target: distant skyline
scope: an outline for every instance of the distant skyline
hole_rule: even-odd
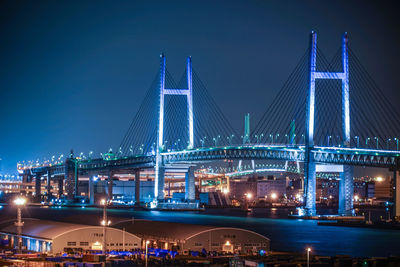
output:
[[[159,68],[159,53],[165,52],[168,68],[178,78],[184,71],[185,58],[190,55],[193,60],[193,67],[207,85],[208,90],[236,130],[242,133],[244,113],[250,113],[252,118],[251,125],[255,125],[308,47],[310,30],[318,32],[318,46],[329,59],[339,49],[342,32],[348,32],[350,46],[385,94],[400,113],[400,76],[398,72],[400,34],[396,2],[365,1],[131,1],[15,1],[7,0],[0,3],[0,114],[1,118],[0,145],[3,172],[14,173],[17,161],[42,159],[63,153],[67,155],[72,148],[76,153],[94,151],[97,155],[111,147],[117,148]]]

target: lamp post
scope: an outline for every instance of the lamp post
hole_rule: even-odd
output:
[[[255,137],[257,141],[257,145],[258,144],[260,140],[263,136],[263,134],[258,135],[257,133],[255,136]]]
[[[271,144],[275,143],[274,142],[273,138],[273,134],[270,134],[269,136],[271,139]]]
[[[327,139],[327,145],[329,148],[330,144],[330,140],[332,137],[333,136],[328,136]]]
[[[148,256],[148,244],[151,242],[147,240],[145,243],[145,267],[149,266],[148,265],[148,258],[147,260]]]
[[[204,148],[205,139],[207,137],[205,137],[201,139],[200,138],[201,147]]]
[[[311,248],[307,248],[307,267],[309,267],[310,261],[310,256]]]
[[[306,135],[302,134],[303,140],[303,144],[307,143],[305,141],[305,136]]]
[[[370,139],[370,137],[369,137],[367,138],[366,139],[366,146],[368,149],[368,143]]]
[[[218,136],[213,138],[215,148],[216,146],[217,148],[218,140],[220,137],[220,135],[218,135]]]
[[[378,151],[379,143],[379,138],[378,137],[374,137],[374,138],[376,141],[376,148]]]
[[[103,218],[101,222],[101,224],[103,227],[103,247],[102,245],[103,254],[106,254],[106,245],[107,247],[106,240],[106,230],[108,225],[110,225],[111,221],[107,219],[107,208],[108,202],[106,199],[102,199],[100,203],[102,206],[103,204]]]
[[[144,144],[141,144],[140,149],[139,147],[140,153],[142,156],[144,152]]]
[[[22,197],[17,197],[14,201],[14,203],[17,207],[17,222],[15,222],[15,226],[17,227],[18,237],[18,252],[21,253],[22,253],[22,228],[24,224],[24,223],[22,220],[22,214],[21,207],[23,207],[26,203],[26,199]]]
[[[398,138],[394,138],[394,139],[396,142],[396,150],[399,150],[399,139]]]
[[[386,142],[387,146],[386,145],[388,151],[389,149],[389,144],[391,140],[390,138],[386,140],[388,141]]]
[[[232,139],[234,136],[232,133],[231,135],[227,137],[229,144],[230,145],[232,145]]]
[[[355,136],[357,147],[358,149],[359,147],[359,136]]]

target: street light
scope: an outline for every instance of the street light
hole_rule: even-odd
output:
[[[366,139],[366,146],[368,149],[368,143],[370,139],[370,137],[369,137],[367,138]]]
[[[327,139],[328,139],[327,144],[328,148],[330,145],[330,140],[332,137],[333,136],[328,136]]]
[[[27,202],[26,198],[22,197],[17,197],[14,201],[14,203],[17,207],[17,222],[15,222],[15,226],[17,227],[18,237],[18,252],[21,253],[22,253],[22,228],[24,224],[24,223],[22,220],[22,216],[21,207],[23,207],[26,203]]]
[[[144,144],[141,144],[140,148],[139,148],[141,156],[142,154],[143,156],[144,148]]]
[[[394,139],[396,142],[396,150],[399,150],[399,139],[398,138],[394,138]]]
[[[148,244],[151,242],[147,240],[145,243],[145,266],[147,267],[148,265],[148,258],[147,260],[148,256]]]
[[[258,135],[257,133],[255,136],[255,137],[257,141],[257,145],[258,144],[260,139],[265,135],[262,134]]]
[[[108,201],[105,199],[101,199],[100,203],[103,207],[103,218],[101,222],[101,224],[103,227],[103,247],[102,245],[103,250],[103,254],[107,253],[106,252],[106,230],[107,226],[111,224],[111,221],[107,219],[107,209]]]
[[[357,140],[356,144],[357,142],[357,148],[359,148],[359,136],[355,136],[356,141]]]
[[[214,137],[213,139],[215,148],[216,146],[217,148],[218,140],[220,137],[220,135],[219,134],[216,138]]]
[[[227,137],[227,138],[229,142],[229,145],[232,145],[232,139],[234,136],[234,134],[230,134],[232,135]]]
[[[247,199],[250,200],[252,199],[252,193],[247,193],[245,194]]]
[[[374,137],[374,138],[376,141],[376,149],[378,149],[379,143],[379,138],[378,137]]]
[[[389,144],[391,140],[390,138],[386,140],[388,141],[386,142],[387,144],[387,150],[389,150]]]
[[[307,248],[307,267],[309,267],[310,257],[311,248]]]

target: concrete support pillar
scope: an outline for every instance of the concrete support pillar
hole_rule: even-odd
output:
[[[164,194],[165,176],[165,167],[161,166],[158,169],[158,174],[157,172],[158,177],[158,181],[159,182],[155,183],[155,191],[157,188],[158,192],[157,199],[159,201],[163,201],[164,199]],[[154,170],[157,171],[157,168]]]
[[[111,201],[113,196],[113,173],[110,169],[108,172],[108,200]]]
[[[89,176],[88,193],[89,204],[92,205],[94,204],[94,175],[90,174]]]
[[[140,205],[140,169],[135,169],[135,200],[135,206],[139,207]]]
[[[305,180],[306,178],[305,185],[305,209],[306,215],[312,216],[316,214],[316,167],[315,163],[313,159],[311,159],[311,154],[308,162],[305,162]]]
[[[64,177],[65,175],[65,188],[67,195],[67,199],[69,200],[73,200],[75,196],[79,195],[78,194],[76,186],[77,184],[77,179],[75,162],[73,158],[68,158],[65,162],[65,172]]]
[[[393,213],[394,218],[396,221],[400,221],[400,171],[394,171],[394,175],[393,179],[394,189],[393,187],[394,192],[393,196],[394,208]]]
[[[64,179],[64,177],[59,177],[58,182],[58,196],[60,199],[63,195]]]
[[[39,203],[41,200],[41,176],[40,174],[36,174],[35,179],[35,202]]]
[[[189,167],[187,172],[185,174],[185,200],[188,201],[194,201],[195,199],[195,180],[194,169],[193,167]]]
[[[353,167],[351,166],[345,166],[347,165],[343,166],[343,171],[340,175],[339,190],[339,206],[338,213],[339,215],[350,216],[354,214],[353,205],[354,186],[353,183]]]
[[[47,181],[46,185],[47,183],[46,189],[47,187],[47,200],[49,203],[52,197],[51,188],[51,174],[49,170],[47,173]]]
[[[26,190],[27,186],[24,184],[28,183],[29,179],[29,174],[24,173],[22,176],[22,184],[24,185],[20,185],[21,191],[21,193],[26,194],[27,191]]]

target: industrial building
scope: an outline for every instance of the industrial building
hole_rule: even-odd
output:
[[[141,220],[135,220],[121,222],[106,229],[106,250],[127,251],[144,247],[148,240],[150,247],[172,250],[182,253],[189,251],[206,251],[246,253],[262,250],[269,251],[270,247],[270,240],[264,236],[249,230],[227,227],[219,227]],[[103,250],[103,227],[34,219],[24,219],[24,224],[22,228],[22,242],[25,249],[32,251],[54,254],[74,251],[79,252]],[[13,220],[0,222],[0,238],[3,244],[8,244],[12,248],[18,245],[18,231]]]
[[[78,251],[99,250],[103,250],[103,227],[99,226],[92,226],[35,219],[24,219],[24,224],[22,228],[22,239],[23,247],[31,251],[43,252],[47,253],[56,254],[62,253],[66,251]],[[131,250],[141,247],[141,238],[130,233],[114,228],[107,227],[106,242],[107,250]],[[0,222],[0,238],[8,243],[11,247],[15,247],[18,243],[18,233],[17,228],[14,224],[14,221]]]
[[[238,228],[224,227],[220,227],[164,222],[143,220],[125,221],[113,226],[120,229],[124,229],[132,234],[150,242],[150,247],[174,250],[184,254],[187,251],[202,251],[204,248],[206,251],[229,252],[236,252],[245,253],[262,250],[269,251],[270,247],[270,240],[266,237],[255,232]]]

